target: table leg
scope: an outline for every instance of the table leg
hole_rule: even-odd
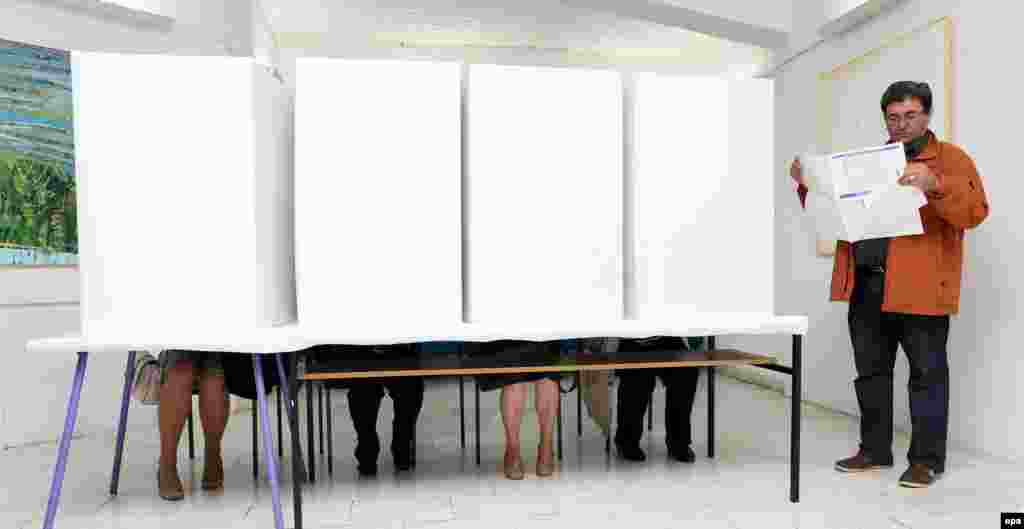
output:
[[[59,504],[62,485],[72,436],[73,436],[78,413],[79,403],[87,365],[88,352],[79,352],[75,373],[69,399],[64,427],[59,443],[57,460],[52,481],[43,525],[43,529],[52,529]]]
[[[325,448],[324,445],[324,431],[325,427],[324,408],[324,390],[322,384],[317,384],[318,390],[317,389],[319,416],[319,444],[320,442],[319,451],[320,455],[324,455]]]
[[[791,444],[791,483],[790,500],[794,503],[799,503],[800,439],[801,428],[802,356],[802,336],[794,334],[792,346],[792,383]]]
[[[297,384],[294,378],[286,375],[283,362],[282,354],[279,353],[275,355],[275,362],[281,382],[281,386],[284,396],[285,411],[288,417],[290,431],[295,431],[294,439],[299,439],[298,419],[296,402],[297,398]],[[305,466],[302,458],[301,447],[293,446],[294,458],[294,465],[299,471],[298,476],[303,478],[296,483],[304,482],[304,476]],[[290,367],[295,370],[295,364]]]
[[[115,453],[110,488],[110,495],[118,495],[119,477],[122,464],[123,452],[126,434],[126,427],[131,394],[135,373],[136,351],[131,351],[128,355],[127,363],[125,371],[125,379],[122,391],[122,398],[115,447]]]
[[[268,465],[268,478],[270,482],[273,513],[274,513],[275,529],[284,529],[284,525],[280,494],[280,485],[277,470],[277,461],[273,457],[273,438],[270,423],[269,413],[262,368],[262,355],[252,355],[260,420],[259,419],[263,441],[264,455]]]
[[[282,354],[275,354],[275,361],[285,394],[286,411],[288,416],[293,458],[292,465],[292,471],[295,529],[302,529],[302,489],[304,465],[302,460],[301,445],[299,435],[299,422],[297,414],[297,375],[298,353],[291,353],[290,370],[290,375],[286,377],[283,365]]]
[[[711,365],[707,370],[708,402],[708,458],[715,458],[715,441],[716,437],[715,428],[715,412],[716,408],[715,397],[715,368]],[[715,349],[715,336],[710,336],[707,341],[709,353]]]
[[[277,426],[278,436],[278,455],[282,460],[284,455],[283,444],[283,436],[282,413],[282,403],[281,386],[280,384],[275,392],[276,396]]]

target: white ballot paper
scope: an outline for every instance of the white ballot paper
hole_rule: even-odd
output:
[[[841,240],[852,242],[869,239],[921,234],[923,230],[919,209],[927,203],[924,194],[916,188],[900,185],[898,181],[906,168],[904,148],[900,142],[887,145],[820,156],[803,154],[800,159],[808,191],[806,210],[813,220],[819,242]]]

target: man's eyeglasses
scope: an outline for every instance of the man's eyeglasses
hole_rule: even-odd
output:
[[[894,114],[889,114],[884,117],[888,125],[893,126],[898,126],[904,123],[910,123],[923,115],[922,113],[915,112],[911,112],[904,115]]]

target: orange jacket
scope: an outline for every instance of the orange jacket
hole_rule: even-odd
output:
[[[981,179],[971,158],[958,146],[938,140],[929,130],[929,143],[913,161],[925,163],[938,178],[938,189],[926,194],[927,204],[920,209],[924,234],[891,238],[887,260],[882,311],[923,315],[944,315],[958,313],[959,304],[965,231],[982,223],[989,214],[989,206]],[[849,301],[854,288],[855,266],[851,243],[839,241],[836,248],[830,293],[830,301]],[[803,206],[808,189],[800,185],[798,193]]]

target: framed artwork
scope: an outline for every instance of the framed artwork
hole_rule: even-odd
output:
[[[69,52],[15,42],[0,40],[0,270],[12,267],[72,267],[78,264],[78,232],[77,227],[72,84]]]

